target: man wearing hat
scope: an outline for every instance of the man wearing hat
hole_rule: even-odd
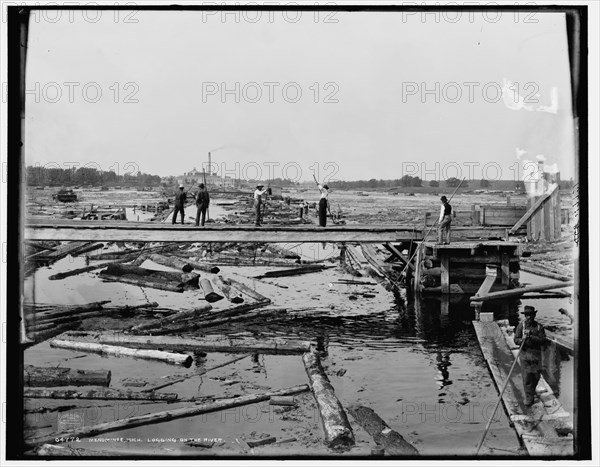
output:
[[[329,206],[328,196],[329,194],[329,189],[328,185],[322,185],[318,184],[318,188],[321,192],[318,209],[319,219],[319,225],[322,227],[326,227],[327,219],[327,213]]]
[[[199,185],[199,190],[196,196],[196,205],[197,211],[195,221],[195,226],[197,227],[201,224],[204,228],[206,214],[210,201],[209,193],[205,188],[205,184],[201,183]]]
[[[255,220],[255,226],[261,226],[261,221],[262,197],[268,192],[268,188],[263,190],[264,185],[260,184],[256,186],[254,194],[254,198]]]
[[[178,212],[181,212],[181,224],[184,224],[184,207],[186,199],[186,194],[184,190],[184,187],[181,183],[179,186],[179,192],[176,193],[175,198],[175,204],[172,221],[172,224],[175,224]]]
[[[525,396],[524,405],[530,407],[534,402],[534,398],[536,394],[536,389],[542,370],[542,349],[546,343],[546,339],[544,327],[539,323],[535,319],[537,311],[533,306],[525,306],[522,313],[526,318],[519,323],[515,331],[514,341],[516,345],[523,345],[520,355],[520,360]]]
[[[452,208],[447,199],[446,196],[442,196],[440,199],[442,203],[440,211],[438,233],[438,244],[450,244],[450,228],[452,220]]]

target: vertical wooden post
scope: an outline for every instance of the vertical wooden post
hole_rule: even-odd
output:
[[[501,252],[501,284],[508,289],[510,282],[510,255],[506,252]]]
[[[440,314],[444,316],[448,316],[449,315],[449,311],[450,297],[448,296],[442,296],[441,299],[440,310]]]
[[[421,290],[421,273],[422,269],[421,265],[422,261],[422,257],[424,246],[422,248],[420,242],[417,246],[417,251],[415,261],[415,267],[414,290],[417,295]]]
[[[440,250],[441,270],[441,294],[450,294],[450,256],[448,250]]]
[[[475,208],[475,204],[472,204],[471,207],[471,221],[473,226],[477,225],[476,212]]]
[[[340,246],[340,264],[344,264],[346,260],[346,247],[345,242],[342,242]]]

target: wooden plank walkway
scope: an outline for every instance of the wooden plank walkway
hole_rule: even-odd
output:
[[[520,368],[518,364],[511,376],[509,383],[502,397],[504,407],[514,425],[516,431],[530,455],[543,457],[552,456],[564,457],[573,455],[574,449],[572,435],[560,436],[557,431],[556,425],[564,419],[568,419],[570,415],[564,411],[545,382],[537,385],[541,400],[536,402],[530,407],[523,406],[524,394]],[[497,322],[488,322],[472,321],[482,352],[487,362],[498,389],[503,386],[514,359],[514,354],[507,341],[503,331]]]
[[[24,240],[91,241],[129,241],[152,242],[257,242],[266,243],[295,242],[337,242],[360,243],[381,243],[420,240],[424,233],[421,229],[396,225],[362,225],[358,224],[332,225],[325,228],[313,225],[299,225],[289,226],[264,224],[260,227],[256,227],[251,224],[240,225],[222,224],[210,224],[203,228],[188,224],[184,225],[147,222],[113,221],[87,221],[59,219],[31,218],[26,220]],[[498,238],[505,236],[505,229],[491,228],[467,228],[453,228],[453,235],[457,238]]]

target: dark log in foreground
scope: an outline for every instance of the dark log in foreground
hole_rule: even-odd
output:
[[[81,342],[57,339],[50,342],[51,347],[89,352],[98,353],[106,355],[119,356],[126,356],[143,359],[163,361],[167,363],[185,365],[190,365],[193,360],[191,356],[182,354],[159,351],[160,350],[143,350],[117,346],[100,344],[85,342]]]
[[[35,367],[27,364],[24,369],[24,385],[32,387],[78,386],[107,386],[110,384],[111,376],[110,370],[77,370],[68,368],[46,367]]]
[[[110,400],[141,400],[164,401],[174,401],[178,399],[178,395],[174,393],[160,393],[138,392],[129,390],[127,391],[105,388],[96,388],[84,390],[58,389],[40,388],[25,388],[23,394],[25,398],[63,399],[87,399]]]
[[[376,443],[384,447],[386,452],[391,455],[419,455],[418,450],[404,439],[400,434],[390,428],[372,409],[362,406],[350,406],[348,411],[360,426],[371,435]]]
[[[275,271],[269,271],[263,274],[255,277],[258,278],[269,278],[291,276],[306,274],[316,272],[320,272],[327,268],[323,265],[307,265],[305,266],[297,267],[290,269],[286,269]]]
[[[200,372],[196,373],[192,373],[168,382],[148,388],[142,390],[142,392],[152,392],[177,383],[182,382],[193,377],[197,376],[201,376],[209,372],[236,362],[248,357],[251,354],[248,354],[225,362],[204,370]]]
[[[214,280],[217,286],[226,298],[231,302],[235,304],[243,303],[244,301],[243,297],[242,297],[240,292],[233,289],[231,287],[227,280],[221,276],[214,276]]]
[[[167,317],[138,325],[131,328],[131,332],[137,333],[170,325],[179,322],[191,319],[195,319],[204,316],[212,309],[212,305],[209,304],[204,306],[172,314]]]
[[[303,360],[307,374],[309,378],[312,391],[318,406],[325,435],[325,442],[330,447],[336,447],[351,446],[355,444],[353,432],[343,408],[336,396],[333,388],[320,363],[319,357],[316,352],[312,351],[303,354]]]
[[[254,352],[259,353],[303,353],[308,351],[311,343],[304,341],[290,340],[274,338],[270,339],[256,339],[248,337],[236,339],[217,336],[205,336],[201,338],[187,338],[167,336],[133,336],[120,333],[108,333],[104,334],[88,333],[90,339],[94,338],[98,343],[145,349],[169,349],[179,351],[194,351],[236,353]],[[68,338],[68,332],[62,338]],[[81,332],[76,334],[81,337]]]
[[[186,257],[183,261],[190,266],[195,270],[197,270],[213,274],[218,274],[221,269],[216,266],[195,261]],[[184,254],[184,252],[177,251],[173,253],[181,258]]]
[[[34,446],[47,443],[54,443],[56,439],[74,437],[85,438],[108,432],[117,431],[130,428],[164,422],[185,417],[190,417],[254,403],[265,401],[274,396],[280,396],[296,394],[304,392],[309,389],[307,385],[301,385],[293,387],[269,392],[261,394],[253,394],[199,405],[192,407],[188,407],[138,416],[81,428],[61,433],[57,433],[34,438],[26,439],[25,444],[29,446]]]
[[[223,299],[224,297],[215,292],[214,291],[212,285],[210,281],[206,279],[202,279],[200,282],[200,286],[204,292],[205,298],[207,302],[212,303]]]

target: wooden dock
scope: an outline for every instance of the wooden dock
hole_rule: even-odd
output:
[[[497,277],[490,285],[490,290],[505,290],[512,286],[511,280],[517,280],[519,259],[518,252],[519,244],[505,241],[459,241],[446,245],[439,245],[433,242],[423,242],[422,247],[418,249],[415,262],[415,291],[419,292],[449,294],[473,294],[478,291],[490,268],[498,269]]]
[[[321,242],[378,243],[416,241],[423,239],[423,230],[405,226],[391,225],[363,225],[359,224],[333,225],[324,228],[313,225],[300,225],[288,226],[263,224],[262,228],[252,225],[210,224],[205,227],[196,227],[192,224],[169,224],[149,222],[85,221],[41,218],[37,219],[30,218],[25,221],[24,240],[87,241],[126,241],[149,242],[247,242],[274,243],[297,242]],[[452,234],[457,238],[504,238],[507,229],[495,228],[467,228],[454,228]]]
[[[564,410],[547,383],[541,378],[536,391],[539,398],[532,407],[526,407],[523,403],[525,398],[520,368],[518,365],[512,373],[508,386],[502,397],[502,403],[513,424],[514,428],[526,449],[531,456],[555,457],[563,457],[572,456],[574,452],[573,427],[572,416]],[[503,387],[519,347],[515,345],[506,322],[485,321],[472,321],[481,349],[489,367],[497,388]]]

